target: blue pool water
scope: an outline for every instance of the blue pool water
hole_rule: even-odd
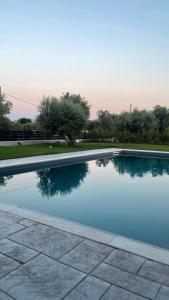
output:
[[[66,166],[47,169],[9,176],[0,176],[0,201],[22,207],[34,209],[52,215],[57,216],[125,236],[167,248],[169,248],[169,160],[165,159],[118,156],[107,159],[95,160]]]

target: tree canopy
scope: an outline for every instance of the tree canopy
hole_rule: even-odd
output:
[[[93,138],[97,138],[103,139],[106,137],[112,137],[114,141],[121,142],[132,142],[141,143],[145,142],[152,143],[169,143],[169,111],[166,107],[162,107],[158,105],[159,106],[155,106],[153,110],[143,110],[135,109],[131,112],[123,112],[119,114],[112,114],[107,111],[99,111],[98,116],[96,120],[90,122],[88,126],[88,137]]]
[[[12,103],[6,100],[5,96],[4,94],[0,96],[0,118],[3,118],[10,113],[12,107]]]
[[[3,95],[0,95],[0,130],[5,130],[10,128],[10,121],[7,117],[7,116],[10,112],[12,107],[12,103],[6,100],[4,93]]]
[[[100,110],[97,112],[97,116],[94,120],[90,119],[90,106],[87,100],[79,94],[75,94],[67,92],[58,98],[50,96],[43,97],[39,106],[39,112],[36,121],[23,117],[15,121],[10,121],[7,115],[11,112],[12,104],[6,100],[5,95],[0,95],[0,130],[22,130],[26,131],[39,130],[45,130],[57,133],[66,140],[68,144],[74,144],[77,138],[83,137],[99,141],[108,139],[115,142],[128,143],[146,143],[169,144],[169,108],[157,105],[151,110],[134,108],[132,111],[123,111],[120,113],[112,113],[107,110]]]
[[[32,120],[30,118],[22,117],[23,118],[19,118],[17,121],[18,124],[25,124],[32,123]]]
[[[61,100],[66,100],[71,101],[75,104],[80,104],[84,110],[87,117],[89,118],[90,114],[90,106],[87,101],[83,96],[82,98],[80,94],[71,94],[68,92],[67,92],[61,96]]]
[[[75,141],[86,127],[89,115],[89,107],[86,101],[78,95],[72,95],[68,93],[59,98],[53,97],[48,96],[43,98],[39,107],[39,112],[38,121],[42,127],[46,130],[55,131],[60,133],[66,139],[69,144],[73,144]]]

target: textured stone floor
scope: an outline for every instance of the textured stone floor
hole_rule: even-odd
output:
[[[0,300],[8,300],[12,299],[23,300],[42,300],[46,299],[85,300],[143,300],[147,299],[164,300],[169,299],[169,266],[149,260],[139,256],[90,240],[44,225],[28,220],[12,214],[0,211]]]

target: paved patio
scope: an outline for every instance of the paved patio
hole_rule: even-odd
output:
[[[162,264],[128,252],[64,231],[30,220],[24,218],[19,215],[0,211],[0,300],[8,300],[12,299],[23,300],[63,299],[68,300],[96,300],[100,299],[105,300],[142,300],[146,299],[165,300],[169,299],[169,265]]]

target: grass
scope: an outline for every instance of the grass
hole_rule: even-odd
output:
[[[84,142],[78,144],[74,146],[70,146],[59,144],[53,144],[51,149],[48,144],[24,145],[20,146],[0,146],[0,160],[6,159],[17,158],[33,156],[42,155],[54,154],[71,152],[78,151],[90,150],[95,149],[99,149],[111,147],[126,148],[135,149],[150,150],[165,151],[169,151],[169,145],[139,144],[114,143],[108,142]]]

